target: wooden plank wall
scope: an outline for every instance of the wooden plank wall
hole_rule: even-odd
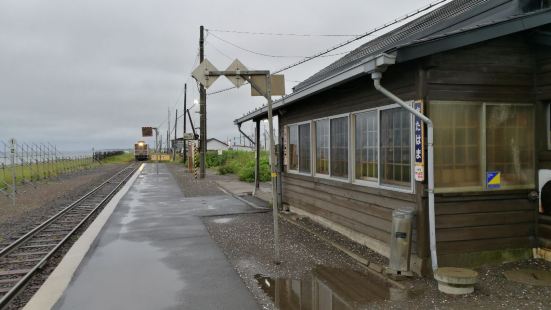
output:
[[[530,46],[522,36],[514,35],[431,56],[427,63],[427,84],[426,88],[428,100],[465,100],[493,102],[536,102],[534,87],[534,56]],[[527,199],[528,191],[487,193],[437,195],[436,211],[437,247],[440,255],[478,251],[533,247],[535,243],[536,216],[537,204]]]
[[[398,208],[417,209],[416,195],[373,188],[323,178],[319,178],[289,173],[283,173],[283,202],[292,206],[303,210],[385,243],[389,243],[392,211]],[[280,126],[298,122],[391,104],[389,100],[384,97],[373,88],[373,83],[370,77],[365,77],[339,86],[320,95],[313,96],[296,105],[286,109],[280,117]],[[383,77],[383,85],[395,92],[405,99],[415,99],[415,88],[416,66],[403,66],[400,71],[389,70]]]
[[[538,45],[535,53],[536,55],[536,94],[541,103],[538,108],[538,133],[541,133],[538,135],[539,165],[539,169],[551,169],[551,152],[548,145],[547,134],[549,130],[547,122],[547,105],[551,104],[551,46]],[[537,231],[539,245],[543,247],[551,248],[551,216],[539,215]]]

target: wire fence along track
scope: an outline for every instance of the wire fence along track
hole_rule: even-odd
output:
[[[58,151],[56,146],[48,143],[16,143],[13,147],[13,154],[11,144],[0,141],[0,190],[12,195],[17,193],[15,189],[17,184],[32,183],[41,180],[46,179],[79,170],[89,168],[94,164],[94,157],[92,153],[86,154],[67,154]]]
[[[53,216],[11,244],[0,250],[0,309],[4,309],[26,285],[34,274],[42,268],[50,257],[93,215],[97,213],[114,195],[138,168],[139,164],[133,164],[124,168],[112,177]]]

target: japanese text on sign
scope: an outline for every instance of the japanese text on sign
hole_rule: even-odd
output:
[[[422,120],[416,116],[414,119],[415,155],[415,181],[424,181],[424,128]],[[413,105],[414,109],[419,112],[423,113],[423,105],[422,101],[415,101]]]

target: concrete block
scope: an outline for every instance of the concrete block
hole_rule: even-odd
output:
[[[460,295],[469,294],[474,292],[474,286],[470,285],[464,286],[451,285],[441,282],[438,283],[438,288],[441,292],[452,295]]]

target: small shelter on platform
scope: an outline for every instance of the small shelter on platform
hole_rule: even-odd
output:
[[[388,257],[392,211],[398,209],[415,210],[416,217],[414,225],[411,268],[418,273],[428,272],[430,263],[427,179],[434,177],[436,248],[440,266],[479,264],[494,259],[531,256],[534,247],[551,245],[551,218],[543,214],[538,216],[538,193],[547,180],[537,177],[551,167],[551,12],[549,1],[531,0],[454,0],[361,46],[296,86],[292,93],[275,102],[274,109],[279,121],[282,173],[282,203],[294,212],[304,215],[369,247]],[[427,175],[427,131],[422,122],[396,103],[389,95],[400,98],[432,120],[434,127],[434,176]],[[248,121],[256,121],[257,131],[261,120],[267,117],[266,108],[260,108],[234,121],[238,125]]]

